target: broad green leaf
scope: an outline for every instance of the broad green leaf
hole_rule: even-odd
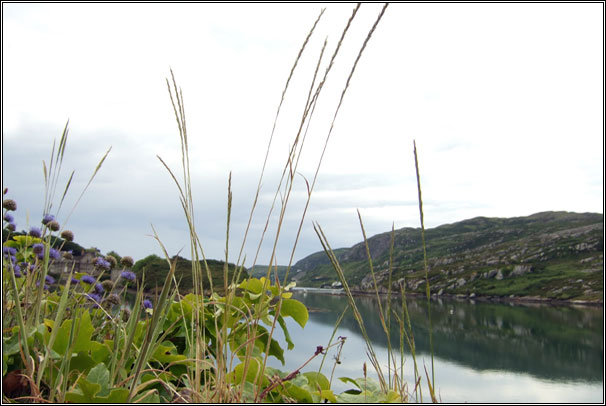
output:
[[[257,293],[247,292],[247,294],[251,301],[253,301],[257,299],[262,296],[262,292]]]
[[[246,376],[244,376],[245,363],[238,364],[233,370],[227,374],[227,380],[234,384],[240,384],[244,381],[253,383],[257,381],[260,368],[260,362],[255,358],[249,358],[248,368],[246,372]],[[269,380],[264,376],[262,381],[262,385],[264,386],[269,384]]]
[[[267,345],[268,335],[268,331],[264,327],[259,325],[257,328],[258,332],[258,336],[255,342],[255,346],[261,350],[261,351],[265,352]],[[281,361],[282,365],[285,363],[283,355],[284,351],[276,340],[272,338],[270,343],[269,350],[269,355],[274,357]]]
[[[88,351],[90,348],[91,338],[94,328],[92,325],[88,311],[83,311],[77,323],[79,323],[80,327],[75,333],[75,337],[73,343],[72,352]],[[67,349],[71,326],[73,321],[72,319],[67,319],[62,324],[58,332],[53,346],[53,350],[62,355],[65,355]]]
[[[326,390],[330,389],[330,383],[328,379],[322,373],[318,372],[310,371],[312,372],[307,372],[303,374],[308,380],[310,386],[316,390]]]
[[[165,341],[158,345],[151,358],[163,364],[167,364],[172,362],[177,361],[183,360],[187,358],[186,356],[178,353],[176,346],[171,341]]]
[[[278,320],[278,321],[283,331],[287,345],[288,350],[292,350],[294,348],[294,344],[291,339],[290,335],[285,322],[281,315],[280,317],[279,315]]]
[[[85,351],[81,351],[71,358],[70,365],[70,369],[85,373],[95,366],[98,365],[89,354]]]
[[[111,390],[109,394],[101,403],[111,404],[112,403],[126,403],[126,402],[128,398],[129,392],[127,389],[123,388],[115,388]]]
[[[111,352],[110,348],[113,348],[113,341],[111,343],[112,347],[109,347],[107,343],[102,343],[91,341],[90,344],[90,352],[92,357],[95,362],[99,363],[104,362],[109,359]]]
[[[371,378],[357,378],[356,380],[358,384],[358,387],[363,391],[367,391],[375,393],[380,393],[382,389],[380,385],[375,379]]]
[[[3,355],[7,356],[19,353],[20,351],[20,347],[19,336],[20,335],[12,333],[14,334],[9,337],[3,337]]]
[[[320,397],[322,401],[326,399],[332,403],[337,403],[337,399],[334,394],[332,390],[320,390],[322,391],[312,392],[312,395],[316,395]]]
[[[272,356],[276,357],[277,359],[281,361],[282,365],[286,364],[285,363],[284,357],[283,355],[284,351],[276,340],[272,338],[270,345],[269,351],[269,355]]]
[[[248,280],[244,280],[238,287],[242,289],[244,289],[255,294],[259,294],[263,292],[263,282],[260,280],[256,278],[249,278]]]
[[[281,316],[289,316],[293,318],[301,327],[305,327],[305,325],[309,317],[308,311],[304,304],[294,299],[288,299],[284,298],[282,303],[281,312]]]
[[[89,382],[86,378],[81,378],[78,382],[78,387],[82,393],[83,399],[85,403],[93,403],[95,396],[101,389],[101,384]],[[66,398],[67,401],[67,395]]]
[[[381,401],[387,403],[403,403],[402,398],[400,394],[392,390],[391,389],[388,393],[381,396]]]
[[[100,387],[99,396],[105,396],[109,394],[109,387],[108,389],[109,381],[109,371],[107,367],[102,363],[100,363],[90,370],[87,376],[88,382],[99,385]]]
[[[295,399],[298,403],[312,403],[313,399],[310,392],[303,388],[296,385],[291,382],[285,382],[284,386],[288,395]]]
[[[27,235],[23,236],[19,235],[20,236],[12,236],[12,238],[16,241],[13,241],[9,240],[3,244],[14,248],[24,247],[27,247],[37,243],[41,243],[42,241],[40,238],[34,237]]]

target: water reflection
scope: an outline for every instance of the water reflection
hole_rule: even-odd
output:
[[[603,382],[603,308],[538,305],[512,305],[497,303],[470,303],[466,301],[432,301],[431,310],[435,356],[479,371],[494,370],[531,374],[538,378],[554,381],[564,381]],[[295,297],[311,309],[310,321],[332,326],[347,304],[346,297],[311,293],[297,293]],[[407,303],[418,353],[429,353],[429,327],[426,300],[409,300]],[[357,297],[356,302],[374,346],[387,347],[387,340],[378,319],[378,303],[374,297]],[[349,312],[341,326],[355,332],[359,332],[356,320]],[[390,339],[396,346],[401,341],[396,323],[393,319]],[[391,306],[401,309],[401,300],[394,299]],[[383,307],[387,302],[383,298]]]

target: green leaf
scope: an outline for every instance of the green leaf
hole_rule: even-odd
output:
[[[99,396],[105,396],[109,394],[109,387],[108,389],[109,381],[109,371],[105,364],[101,363],[90,370],[87,376],[87,380],[91,383],[100,384]]]
[[[297,402],[302,403],[312,403],[313,399],[310,392],[305,389],[301,387],[297,386],[290,382],[286,382],[284,385],[288,395],[294,398]]]
[[[360,394],[358,394],[344,393],[346,392],[339,394],[336,396],[338,404],[339,403],[358,403],[356,404],[364,403],[364,397],[360,397]]]
[[[382,402],[389,403],[403,403],[402,398],[400,394],[392,390],[389,391],[389,392],[381,397],[382,398]]]
[[[305,325],[309,317],[308,311],[304,304],[294,299],[283,299],[281,310],[281,315],[285,316],[289,316],[293,318],[301,327],[305,327]]]
[[[20,347],[19,336],[18,334],[14,334],[9,337],[3,337],[3,355],[7,356],[19,353],[20,351]]]
[[[66,393],[65,400],[72,403],[100,403],[104,404],[119,403],[126,403],[129,393],[128,389],[122,388],[115,388],[111,390],[107,396],[99,396],[95,391],[99,384],[91,384],[82,377],[78,384],[79,390],[74,390]]]
[[[93,359],[87,352],[84,351],[79,353],[71,358],[70,367],[71,370],[76,370],[84,373],[88,371],[92,368],[98,364]]]
[[[319,372],[310,371],[312,372],[307,372],[303,374],[309,381],[310,386],[316,390],[330,390],[330,383],[326,376]]]
[[[371,378],[357,378],[356,380],[358,384],[358,386],[361,390],[376,393],[380,393],[382,390],[380,385],[375,379]]]
[[[104,362],[109,359],[111,352],[110,348],[107,343],[100,343],[93,340],[90,344],[90,350],[92,358],[95,362],[99,363]]]
[[[238,364],[233,370],[227,374],[227,380],[232,383],[240,385],[244,381],[253,383],[257,381],[260,370],[260,362],[255,358],[250,358],[248,368],[246,372],[246,376],[244,376],[244,371],[245,363]],[[263,378],[262,385],[264,386],[269,384],[269,380],[264,376]]]
[[[154,359],[161,363],[166,364],[176,361],[183,360],[187,358],[186,356],[178,353],[176,346],[171,341],[165,341],[158,345],[151,358]]]
[[[257,328],[258,332],[258,336],[255,341],[255,346],[261,350],[261,351],[265,352],[267,345],[268,335],[269,337],[268,331],[264,327],[259,325]],[[276,340],[272,338],[270,343],[268,355],[273,356],[281,361],[282,365],[285,363],[283,355],[284,351]]]
[[[278,321],[283,331],[287,345],[288,350],[292,350],[294,348],[294,344],[291,339],[290,335],[285,322],[281,315],[280,317],[279,315],[278,320]]]
[[[126,402],[128,398],[129,392],[127,389],[123,388],[115,388],[110,391],[110,394],[100,403],[107,403],[105,404],[114,403],[126,403]]]
[[[242,282],[238,287],[246,290],[253,293],[254,294],[259,294],[263,292],[263,282],[260,280],[256,278],[249,278],[249,279]]]
[[[95,396],[101,389],[101,385],[97,383],[93,383],[89,382],[86,378],[81,378],[78,382],[78,388],[81,390],[83,398],[85,402],[93,403]]]
[[[313,392],[312,395],[316,395],[320,397],[323,401],[325,399],[333,403],[338,403],[336,398],[332,390],[322,390],[317,392]]]
[[[40,238],[27,235],[25,236],[18,235],[20,236],[12,236],[12,238],[16,241],[14,242],[10,240],[5,243],[5,245],[13,247],[13,248],[26,247],[30,246],[36,243],[41,243],[42,241]]]
[[[80,328],[75,332],[75,336],[73,344],[72,352],[89,351],[91,344],[91,338],[94,328],[92,325],[88,311],[83,311],[78,321]],[[56,352],[62,355],[66,354],[71,327],[73,320],[71,319],[66,319],[62,324],[57,334],[53,348]]]
[[[350,383],[354,384],[357,388],[361,390],[362,389],[356,381],[351,378],[347,377],[339,377],[338,379],[345,383]]]

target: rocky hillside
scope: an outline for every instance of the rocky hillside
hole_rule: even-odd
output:
[[[448,295],[548,298],[566,300],[603,301],[603,259],[604,237],[603,214],[558,212],[542,212],[527,217],[505,218],[491,218],[479,217],[426,230],[426,240],[431,294]],[[391,287],[399,291],[399,285],[405,285],[407,292],[425,292],[425,277],[420,228],[404,228],[395,231]],[[365,291],[374,290],[364,242],[350,248],[340,249],[335,252],[352,290]],[[315,253],[296,263],[291,272],[299,286],[325,286],[337,281],[337,276],[324,253]],[[375,275],[381,290],[386,291],[389,283],[389,259],[391,240],[391,231],[368,238],[368,242],[373,262]]]

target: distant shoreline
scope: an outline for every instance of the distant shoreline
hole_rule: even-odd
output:
[[[430,296],[432,300],[437,300],[441,299],[462,301],[475,302],[492,302],[518,304],[537,304],[558,305],[603,307],[603,301],[574,300],[568,300],[538,297],[521,296],[517,297],[481,296],[470,297],[466,295],[461,295],[443,294],[439,296],[434,294]],[[345,291],[342,289],[316,288],[312,287],[297,287],[291,289],[293,292],[329,294],[330,295],[346,295]],[[357,297],[366,296],[376,296],[376,292],[362,291],[351,291],[352,295]],[[407,297],[421,298],[425,298],[425,294],[413,292],[406,293]],[[378,292],[383,298],[388,293]]]

